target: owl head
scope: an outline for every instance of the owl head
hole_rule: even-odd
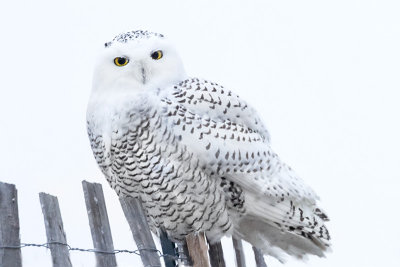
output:
[[[122,91],[126,92],[141,91],[168,85],[185,79],[185,71],[181,60],[177,52],[171,43],[163,35],[156,33],[144,31],[132,31],[117,35],[111,42],[107,42],[96,63],[93,82],[93,91],[107,91],[111,92]]]

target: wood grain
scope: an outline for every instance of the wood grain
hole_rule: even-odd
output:
[[[47,241],[49,243],[56,242],[60,244],[49,244],[52,258],[53,267],[73,267],[70,260],[68,247],[63,244],[67,244],[66,235],[64,231],[59,205],[57,197],[44,193],[40,193],[39,196],[46,229]]]
[[[102,251],[110,252],[114,251],[113,241],[110,226],[103,192],[101,184],[95,183],[90,183],[84,180],[82,183],[84,194],[87,211],[92,238],[94,249]],[[112,267],[117,266],[116,258],[115,254],[111,254],[95,252],[97,267]]]
[[[17,190],[15,185],[0,182],[0,247],[5,246],[10,248],[0,248],[0,266],[14,267],[18,267],[22,266],[21,258],[20,239],[20,229],[18,211],[18,205]]]

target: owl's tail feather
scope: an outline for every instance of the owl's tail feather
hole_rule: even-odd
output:
[[[330,249],[317,238],[306,238],[290,232],[284,232],[275,226],[268,224],[256,217],[248,216],[240,221],[240,223],[235,227],[233,235],[237,238],[240,238],[250,243],[262,251],[265,255],[269,255],[274,257],[283,263],[284,263],[289,255],[306,261],[308,254],[324,257],[324,252]]]
[[[306,259],[308,254],[324,257],[324,253],[330,250],[330,235],[324,223],[329,219],[324,212],[314,204],[310,204],[307,202],[295,202],[289,199],[283,199],[278,202],[272,202],[267,198],[259,196],[250,191],[246,190],[246,216],[235,217],[235,226],[233,234],[237,237],[246,240],[254,246],[261,250],[264,254],[272,256],[283,262],[288,255],[301,259]]]

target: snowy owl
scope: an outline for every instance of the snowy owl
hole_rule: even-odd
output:
[[[290,255],[301,259],[308,254],[323,256],[330,245],[330,237],[324,222],[329,219],[317,204],[318,196],[271,149],[269,133],[254,109],[235,93],[214,82],[197,78],[189,78],[185,73],[183,64],[175,48],[162,34],[144,31],[133,31],[117,35],[111,42],[106,43],[95,66],[92,90],[87,111],[87,128],[92,149],[97,162],[110,185],[122,197],[138,197],[142,200],[150,227],[155,232],[162,228],[173,241],[180,242],[190,233],[204,232],[211,243],[219,241],[225,234],[246,240],[266,254],[282,260]]]

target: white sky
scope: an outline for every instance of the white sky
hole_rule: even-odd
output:
[[[272,135],[273,148],[321,195],[321,204],[331,217],[329,226],[333,239],[333,251],[326,259],[311,258],[306,264],[291,259],[286,266],[364,266],[398,266],[400,261],[399,193],[400,109],[400,5],[398,1],[371,0],[303,1],[192,1],[166,0],[154,1],[38,1],[3,1],[0,5],[0,181],[16,184],[18,189],[22,242],[44,243],[46,239],[38,195],[42,191],[58,196],[68,241],[74,247],[91,248],[92,244],[81,184],[82,179],[103,183],[112,230],[115,248],[135,249],[132,238],[115,194],[108,186],[98,169],[91,153],[85,127],[85,111],[90,89],[93,64],[97,50],[118,33],[135,29],[144,29],[160,32],[174,40],[185,63],[188,74],[213,80],[232,89],[255,106],[264,119]],[[24,248],[22,252],[25,266],[51,266],[50,252],[39,248]],[[71,255],[74,266],[94,266],[94,254],[73,251]],[[119,266],[138,266],[141,259],[135,255],[118,255]],[[228,241],[224,243],[228,266],[234,266],[231,245]],[[246,245],[247,259],[251,267],[254,263],[250,247]],[[278,262],[267,257],[268,267],[281,266]]]

